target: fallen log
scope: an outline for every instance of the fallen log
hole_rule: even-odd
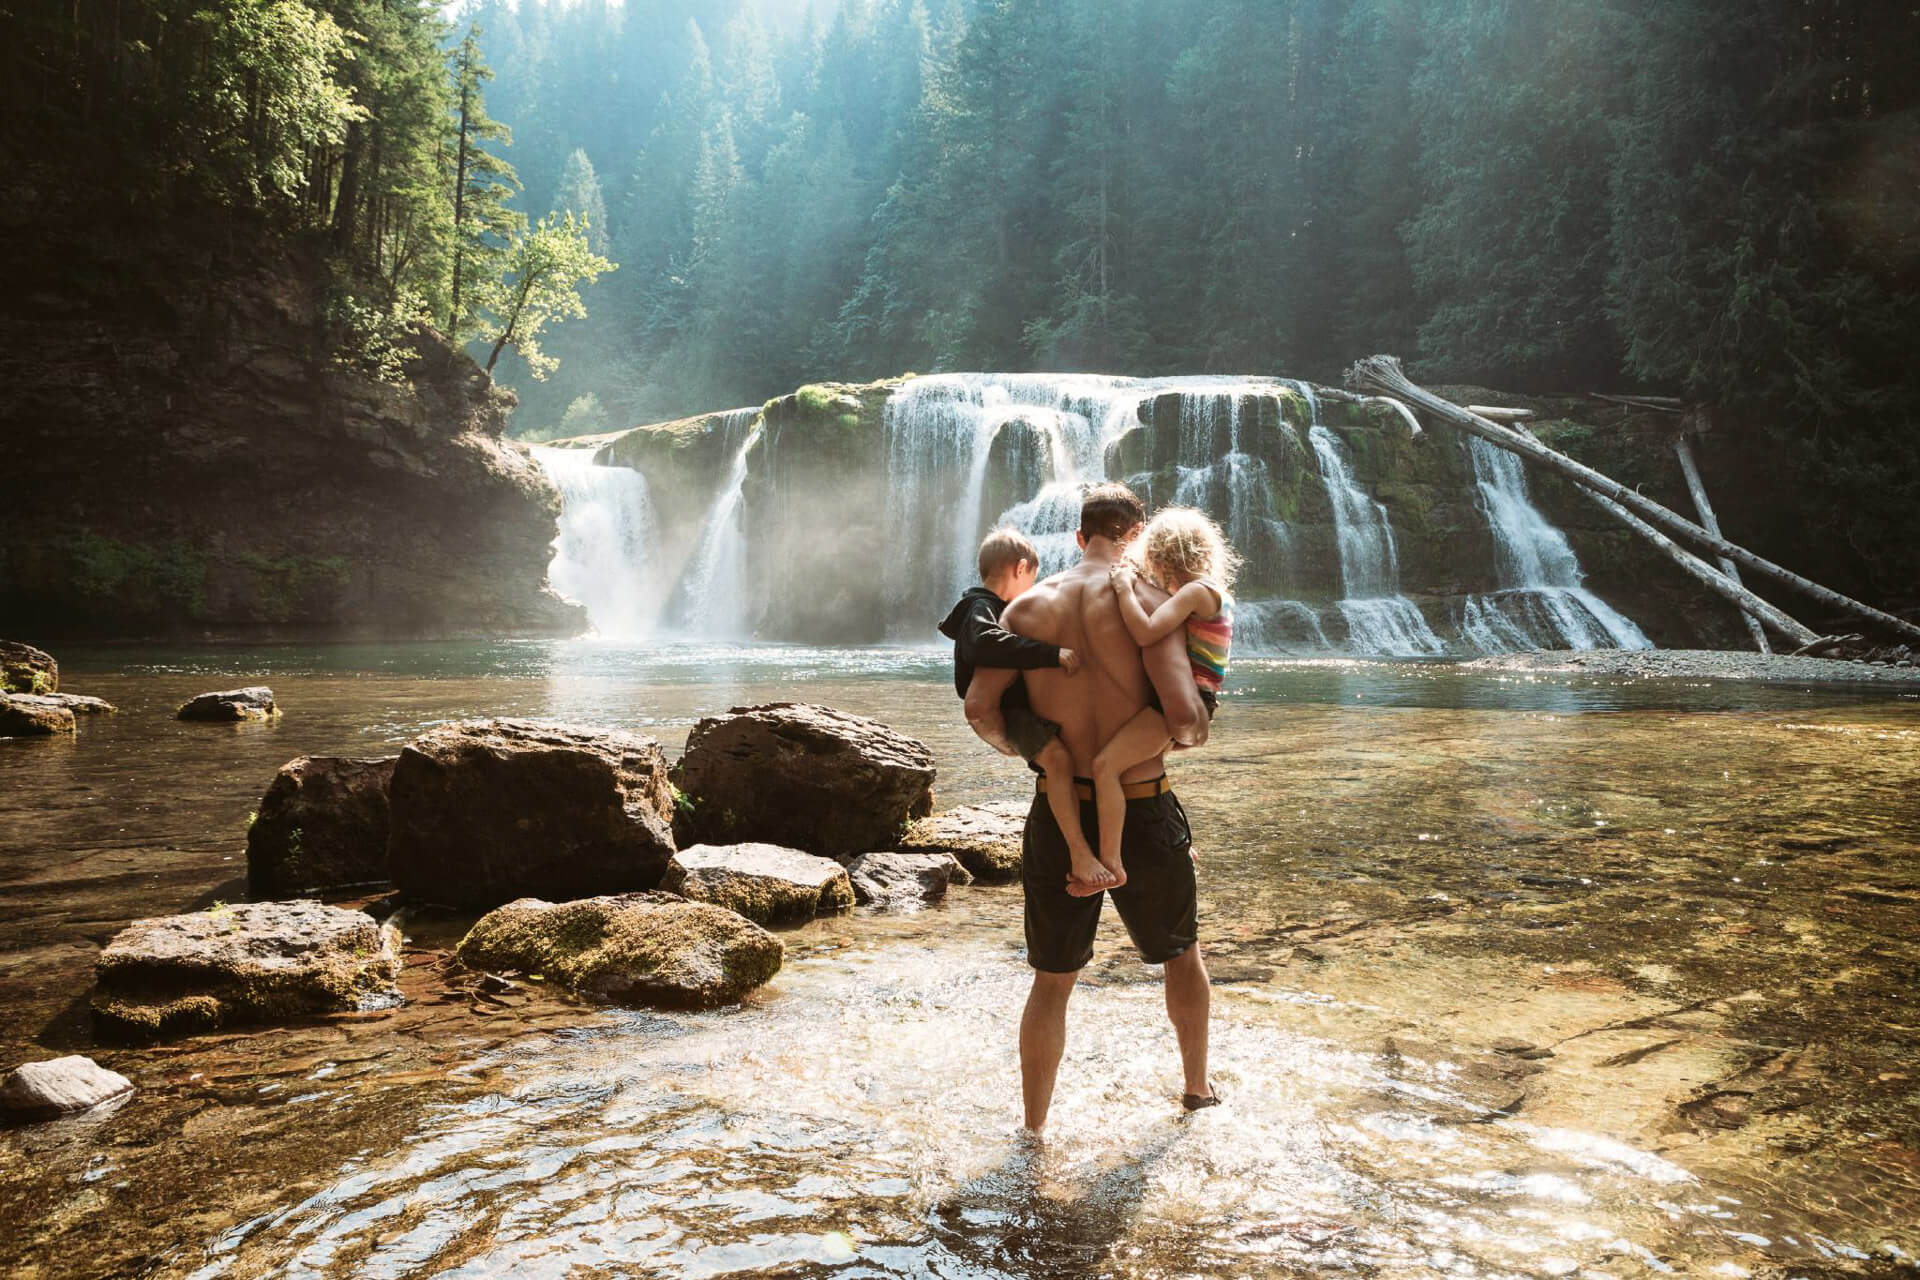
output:
[[[1358,361],[1348,372],[1348,384],[1404,399],[1473,434],[1552,470],[1634,512],[1648,522],[1692,544],[1728,558],[1744,568],[1795,587],[1828,608],[1868,620],[1911,641],[1920,641],[1920,626],[1835,592],[1710,532],[1660,504],[1527,436],[1480,418],[1410,382],[1396,357],[1380,355]]]
[[[1497,423],[1505,423],[1529,420],[1536,416],[1534,411],[1522,408],[1490,406],[1468,405],[1466,411]]]
[[[1687,436],[1684,432],[1675,437],[1674,448],[1702,526],[1715,536],[1721,536],[1721,530],[1710,503]],[[1770,648],[1758,617],[1750,611],[1743,610],[1743,617],[1758,652],[1769,655]],[[1734,583],[1740,583],[1738,568],[1731,559],[1721,555],[1718,562],[1721,572]]]
[[[1629,407],[1646,409],[1658,412],[1678,414],[1684,412],[1683,401],[1669,397],[1624,396],[1593,392],[1588,394],[1594,398]]]

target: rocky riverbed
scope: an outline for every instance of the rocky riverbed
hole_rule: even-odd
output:
[[[1841,685],[1859,683],[1920,684],[1920,665],[1898,665],[1725,650],[1586,650],[1582,651],[1541,651],[1484,657],[1458,664],[1463,671],[1585,675],[1634,679],[1750,681],[1802,685]]]
[[[139,1090],[113,1114],[0,1135],[0,1266],[17,1275],[490,1274],[573,1269],[705,1273],[1228,1274],[1334,1269],[1377,1274],[1879,1276],[1920,1254],[1920,1107],[1913,1088],[1912,939],[1920,930],[1919,706],[1905,690],[1750,688],[1757,702],[1728,709],[1724,686],[1386,667],[1249,669],[1205,753],[1175,763],[1195,829],[1215,997],[1216,1077],[1230,1105],[1182,1123],[1157,981],[1109,921],[1078,996],[1054,1138],[1038,1155],[1014,1145],[1013,1046],[1023,985],[1018,888],[973,884],[912,915],[840,914],[779,930],[785,965],[741,1006],[707,1012],[624,1011],[578,1004],[543,973],[492,986],[451,964],[471,917],[407,913],[396,1008],[118,1050],[91,1042],[84,998],[97,949],[132,916],[204,907],[242,893],[246,816],[279,765],[296,755],[382,757],[432,724],[483,714],[594,721],[660,738],[671,756],[700,715],[798,689],[927,742],[939,770],[936,807],[1018,800],[1026,781],[966,738],[937,659],[888,651],[644,658],[563,648],[494,654],[367,652],[336,669],[312,653],[252,666],[205,654],[85,680],[122,709],[59,739],[0,743],[0,1008],[4,1062],[88,1051]],[[169,718],[192,692],[261,680],[285,709],[275,721],[189,727]]]

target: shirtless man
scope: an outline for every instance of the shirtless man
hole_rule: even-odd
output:
[[[1108,583],[1109,569],[1144,522],[1144,507],[1123,484],[1103,484],[1086,493],[1078,533],[1082,562],[1038,584],[1007,606],[1001,624],[1018,634],[1072,648],[1084,656],[1081,673],[1069,679],[1062,671],[995,672],[992,683],[976,677],[966,709],[976,733],[1004,754],[1017,754],[999,731],[999,695],[1013,678],[1025,677],[1034,712],[1060,725],[1060,738],[1070,752],[1080,781],[1083,828],[1092,835],[1098,819],[1088,775],[1095,753],[1157,693],[1175,742],[1188,747],[1204,743],[1209,722],[1197,694],[1182,634],[1177,631],[1143,652],[1129,636]],[[1208,978],[1197,939],[1196,888],[1188,819],[1166,780],[1163,756],[1137,765],[1122,775],[1128,798],[1121,850],[1128,882],[1108,891],[1144,961],[1164,965],[1165,1004],[1181,1050],[1185,1107],[1197,1109],[1217,1102],[1207,1076]],[[1079,972],[1091,958],[1103,893],[1070,881],[1070,854],[1044,795],[1037,794],[1026,821],[1022,863],[1027,947],[1034,978],[1021,1023],[1020,1044],[1025,1125],[1037,1135],[1045,1124],[1066,1039],[1066,1009]],[[1140,583],[1143,604],[1151,612],[1165,595]]]

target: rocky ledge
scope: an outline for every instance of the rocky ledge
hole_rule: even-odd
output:
[[[1540,651],[1487,657],[1460,663],[1460,670],[1592,676],[1635,679],[1705,679],[1800,684],[1879,682],[1920,682],[1920,667],[1886,666],[1824,658],[1712,650],[1583,650],[1579,651]]]

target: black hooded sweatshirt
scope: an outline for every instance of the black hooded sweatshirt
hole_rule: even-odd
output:
[[[1026,670],[1059,666],[1059,646],[1019,636],[999,626],[999,616],[1007,603],[986,587],[975,587],[966,591],[937,629],[954,641],[955,690],[963,699],[977,667]],[[1002,699],[1002,705],[1027,706],[1024,682],[1016,680]]]

